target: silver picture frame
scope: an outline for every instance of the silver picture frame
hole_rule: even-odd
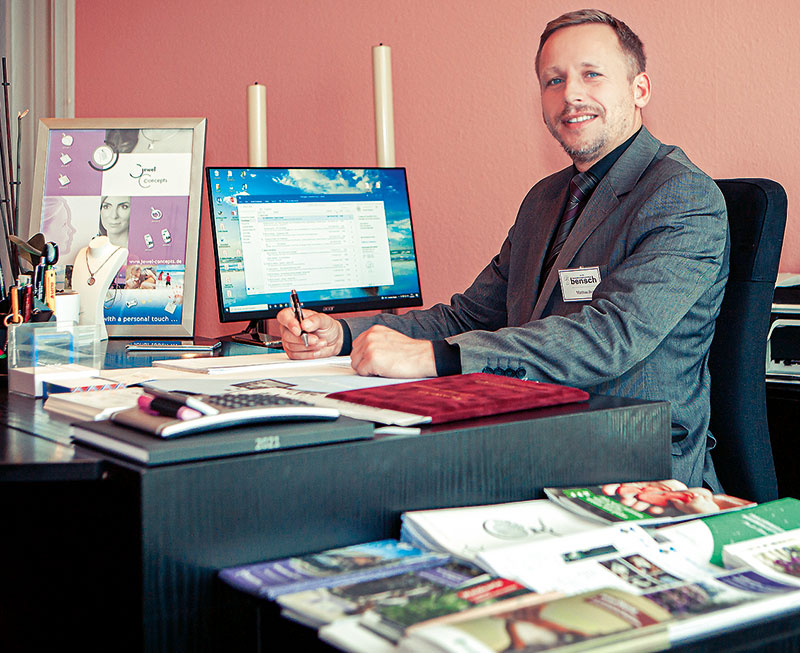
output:
[[[128,259],[115,277],[104,302],[105,323],[110,337],[193,337],[206,129],[206,118],[79,118],[75,119],[43,119],[39,121],[30,224],[26,227],[29,236],[38,232],[59,245],[58,286],[69,287],[71,266],[77,255],[96,235],[107,235],[110,242],[129,249]]]

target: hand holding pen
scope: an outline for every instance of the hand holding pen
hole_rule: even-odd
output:
[[[343,343],[343,329],[339,321],[324,313],[318,313],[312,310],[300,311],[299,316],[292,305],[281,310],[276,317],[281,330],[281,338],[285,352],[291,359],[302,359],[321,358],[340,354]],[[301,321],[305,324],[305,329],[300,325]]]
[[[302,324],[303,319],[304,319],[298,296],[295,290],[292,288],[290,296],[293,310],[298,323]],[[304,346],[308,348],[308,335],[306,331],[302,329],[301,325],[301,334]]]

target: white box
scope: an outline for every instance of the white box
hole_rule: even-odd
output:
[[[50,381],[62,378],[82,376],[92,376],[100,373],[100,369],[78,364],[65,364],[61,365],[47,365],[32,367],[19,367],[9,369],[8,380],[9,391],[35,397],[41,397],[43,393],[43,387],[42,382],[45,380]]]

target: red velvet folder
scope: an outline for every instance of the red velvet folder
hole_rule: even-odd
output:
[[[589,396],[587,392],[576,388],[560,385],[523,380],[486,373],[470,373],[333,393],[327,396],[332,398],[370,406],[407,412],[431,417],[431,424],[440,423],[588,400]]]

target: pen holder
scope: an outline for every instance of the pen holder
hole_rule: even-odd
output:
[[[33,302],[29,322],[39,323],[44,322],[48,322],[54,319],[53,311],[44,303],[33,297]],[[4,319],[11,312],[10,297],[0,300],[0,325],[5,329]],[[21,314],[24,309],[20,307]]]

